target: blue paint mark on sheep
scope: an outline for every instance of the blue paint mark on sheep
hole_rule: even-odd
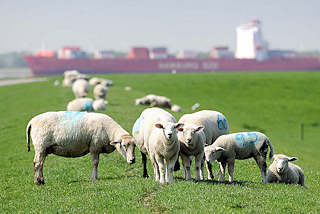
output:
[[[249,146],[253,146],[258,142],[259,138],[258,134],[257,134],[253,132],[248,132],[244,133],[240,133],[236,134],[235,139],[236,141],[238,146],[242,148]]]
[[[77,127],[79,125],[83,118],[86,113],[85,112],[65,111],[64,110],[63,120],[61,121],[64,125],[65,124],[72,129]]]
[[[87,111],[92,111],[93,110],[92,103],[91,101],[86,101],[84,104],[86,112]]]
[[[223,130],[229,129],[228,128],[228,124],[226,119],[222,114],[218,114],[217,117],[217,123],[218,129]]]
[[[135,132],[139,131],[141,124],[141,123],[144,119],[144,117],[140,117],[136,122],[134,125],[134,129],[133,127],[134,132]]]

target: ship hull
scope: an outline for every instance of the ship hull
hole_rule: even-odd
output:
[[[93,73],[97,74],[101,73],[150,73],[173,72],[217,72],[240,71],[297,71],[301,70],[310,71],[320,70],[320,58],[298,58],[272,59],[263,61],[259,61],[252,59],[200,59],[128,59],[123,58],[119,59],[95,59],[87,58],[61,59],[53,57],[43,57],[28,55],[25,58],[26,62],[32,71],[34,75],[59,75],[68,70],[77,70],[82,73]]]

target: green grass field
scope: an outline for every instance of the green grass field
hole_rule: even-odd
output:
[[[182,170],[174,173],[175,181],[174,185],[161,185],[152,179],[153,169],[148,159],[148,171],[151,177],[147,179],[142,178],[142,167],[140,153],[136,147],[136,163],[129,166],[118,152],[100,156],[99,180],[95,182],[90,181],[91,171],[90,154],[80,158],[67,158],[51,155],[47,157],[44,168],[45,186],[37,186],[33,184],[33,162],[34,150],[27,152],[25,129],[28,122],[35,115],[49,111],[65,110],[67,103],[74,98],[71,88],[55,87],[52,83],[57,79],[62,80],[62,77],[50,77],[48,82],[42,82],[0,87],[0,167],[1,171],[0,184],[0,213],[7,213],[320,213],[320,84],[320,72],[265,72],[258,73],[250,72],[245,73],[153,74],[106,75],[102,76],[114,80],[115,86],[109,88],[107,110],[103,112],[115,119],[120,125],[130,132],[135,121],[145,107],[135,105],[135,99],[149,93],[153,93],[169,97],[183,108],[184,113],[172,113],[178,119],[185,113],[191,113],[191,106],[197,102],[202,105],[196,110],[210,109],[220,111],[227,117],[230,127],[230,132],[249,131],[257,130],[263,132],[270,138],[276,153],[280,153],[300,158],[296,163],[305,171],[307,189],[297,185],[271,184],[261,184],[260,172],[253,159],[236,161],[234,177],[235,182],[231,184],[208,181],[202,182],[184,181]],[[216,180],[218,173],[218,164],[214,163],[213,168]],[[304,123],[304,139],[301,140],[300,125]],[[133,91],[125,91],[124,86],[131,86]],[[194,169],[191,176],[195,176]]]

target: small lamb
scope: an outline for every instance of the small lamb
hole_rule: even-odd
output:
[[[233,182],[233,178],[234,166],[235,158],[240,160],[247,159],[253,157],[257,163],[259,167],[261,172],[262,182],[266,184],[266,168],[267,170],[266,158],[268,151],[268,147],[270,147],[269,159],[273,158],[273,149],[272,145],[267,136],[259,132],[241,132],[221,136],[211,145],[205,147],[205,153],[206,161],[211,163],[213,160],[217,160],[220,165],[220,174],[219,181],[224,181],[226,164],[228,164],[229,182]]]
[[[305,185],[305,178],[303,170],[298,166],[294,164],[290,163],[290,162],[298,160],[298,158],[294,157],[287,157],[286,155],[280,154],[275,154],[273,163],[269,166],[267,173],[267,182],[270,183],[276,182],[280,183],[291,184],[299,184],[304,187],[307,188],[309,187]]]
[[[90,85],[89,85],[88,81],[87,81],[83,79],[79,79],[75,81],[72,86],[72,90],[76,98],[86,97],[88,94],[90,89]]]
[[[182,108],[178,105],[177,104],[173,104],[171,107],[171,111],[176,112],[182,112]]]
[[[205,145],[211,145],[219,136],[230,133],[229,132],[229,126],[226,117],[221,113],[216,111],[208,110],[204,110],[190,114],[185,114],[180,118],[179,122],[182,123],[192,123],[196,125],[204,127],[203,131],[205,135],[206,139]],[[211,163],[205,161],[208,174],[208,179],[212,180],[214,177],[212,171],[212,167]],[[177,162],[175,168],[175,169],[179,169],[179,162]]]
[[[175,118],[171,114],[166,111],[159,108],[149,108],[144,110],[136,121],[133,127],[132,132],[133,136],[135,140],[135,143],[141,152],[142,157],[143,169],[143,177],[148,177],[146,165],[147,160],[146,156],[149,155],[154,167],[155,177],[156,181],[160,179],[160,183],[164,183],[164,160],[167,166],[167,177],[166,181],[169,183],[173,183],[172,160],[173,162],[173,166],[178,156],[180,145],[176,136],[177,130],[181,124],[177,124]]]
[[[97,99],[106,99],[107,91],[108,93],[108,88],[106,86],[99,84],[95,86],[94,89],[93,93],[95,98],[95,99],[99,100]]]
[[[180,143],[180,152],[179,154],[181,157],[184,169],[184,177],[187,181],[191,179],[190,166],[192,161],[192,157],[195,157],[196,180],[204,180],[203,168],[204,152],[204,147],[206,139],[202,126],[198,126],[194,124],[190,123],[184,123],[183,127],[178,128],[178,139]],[[182,123],[179,120],[178,123]]]
[[[69,112],[61,111],[59,112],[48,112],[38,115],[31,119],[27,126],[26,130],[28,153],[30,150],[30,135],[31,137],[35,152],[34,161],[34,183],[38,185],[44,184],[43,167],[44,162],[47,155],[52,153],[59,156],[68,157],[80,157],[90,153],[93,165],[91,180],[98,180],[97,169],[99,162],[99,153],[111,153],[116,149],[126,160],[130,164],[135,163],[134,147],[135,149],[134,139],[116,122],[110,117],[104,114],[97,113],[77,112]]]
[[[91,111],[95,110],[93,106],[94,101],[90,98],[78,98],[69,102],[67,106],[67,111]],[[95,105],[97,105],[96,103]]]

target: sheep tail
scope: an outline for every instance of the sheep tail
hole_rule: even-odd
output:
[[[272,145],[269,139],[267,138],[265,141],[270,148],[269,159],[270,160],[271,160],[274,154],[273,146]]]
[[[27,151],[30,152],[30,136],[31,128],[31,124],[30,122],[27,126],[26,130],[27,144]]]

